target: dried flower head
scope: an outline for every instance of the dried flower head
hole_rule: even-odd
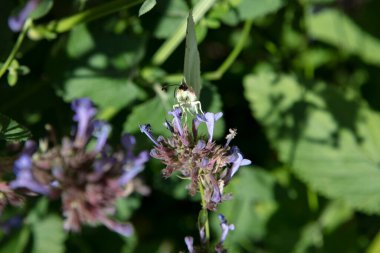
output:
[[[14,189],[23,189],[33,193],[43,194],[52,198],[62,198],[63,214],[65,218],[64,226],[65,230],[77,231],[81,229],[82,224],[94,225],[100,223],[106,226],[110,229],[123,235],[130,235],[132,231],[131,225],[127,223],[120,223],[110,218],[115,212],[115,202],[118,198],[125,197],[130,194],[134,187],[132,180],[143,168],[145,163],[148,159],[148,152],[142,152],[136,156],[132,153],[136,141],[133,136],[127,134],[122,137],[123,151],[112,152],[111,148],[105,144],[111,129],[107,123],[92,119],[97,111],[89,99],[84,98],[73,101],[72,108],[76,112],[74,119],[78,124],[73,138],[63,138],[61,145],[48,146],[47,141],[43,142],[38,146],[32,141],[27,142],[21,155],[13,167],[17,178],[9,185]],[[97,141],[92,147],[89,143],[93,136]]]
[[[199,190],[203,190],[206,203],[206,207],[210,210],[216,210],[216,206],[223,201],[230,198],[230,194],[224,194],[224,188],[229,182],[240,166],[248,165],[252,162],[244,158],[237,147],[230,147],[229,144],[236,134],[236,130],[231,130],[227,137],[226,145],[217,145],[213,139],[213,135],[215,122],[223,116],[221,112],[215,114],[210,112],[195,115],[192,121],[191,130],[186,123],[187,121],[182,119],[182,110],[178,107],[168,113],[174,117],[171,123],[167,121],[165,123],[166,128],[171,132],[171,136],[167,138],[161,136],[156,139],[152,134],[150,124],[140,126],[141,131],[146,134],[155,145],[154,149],[150,152],[151,156],[162,161],[167,166],[163,171],[164,177],[169,177],[175,172],[179,172],[182,177],[191,180],[188,190],[192,196]],[[198,135],[198,128],[201,123],[206,123],[208,134],[208,138]]]

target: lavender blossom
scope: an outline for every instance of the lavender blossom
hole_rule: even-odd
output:
[[[218,253],[222,253],[227,252],[224,248],[224,242],[229,232],[235,230],[235,226],[232,224],[228,224],[227,220],[225,218],[222,214],[219,214],[218,217],[220,221],[220,225],[222,230],[222,233],[218,244],[216,245],[215,250]]]
[[[61,146],[45,147],[38,150],[32,148],[35,144],[28,141],[23,152],[15,164],[16,179],[9,184],[15,189],[23,188],[33,193],[48,195],[52,199],[61,198],[65,229],[71,231],[80,231],[83,224],[91,225],[102,224],[111,230],[125,236],[129,236],[133,231],[132,225],[128,223],[115,221],[112,217],[116,211],[115,202],[120,198],[128,196],[135,188],[134,179],[138,173],[142,171],[149,155],[145,150],[136,156],[133,151],[135,140],[132,135],[124,135],[121,142],[126,149],[113,152],[107,144],[107,139],[111,129],[107,123],[92,119],[97,111],[89,99],[84,98],[73,101],[72,107],[75,112],[74,120],[78,122],[77,130],[73,137],[63,139]],[[95,148],[89,146],[91,135],[96,138]]]
[[[25,5],[21,11],[16,15],[9,17],[8,21],[8,25],[10,29],[14,32],[20,32],[25,22],[29,15],[38,5],[40,1],[41,0],[29,0]]]
[[[78,122],[78,126],[77,131],[75,138],[74,144],[75,146],[80,148],[84,146],[86,144],[90,137],[92,130],[90,126],[90,122],[97,111],[96,110],[91,100],[87,98],[83,98],[75,100],[74,100],[72,104],[72,108],[76,113],[73,118],[74,120]]]
[[[186,236],[185,238],[185,242],[188,249],[189,253],[195,253],[193,244],[194,242],[194,241],[193,237],[189,236]]]
[[[191,180],[191,182],[188,188],[190,194],[193,195],[200,189],[200,183],[204,191],[204,196],[206,203],[206,207],[210,210],[216,210],[217,205],[223,201],[230,198],[230,194],[224,194],[224,188],[229,182],[240,166],[251,164],[249,160],[245,159],[236,147],[230,147],[229,144],[236,134],[236,130],[230,130],[230,134],[226,136],[227,142],[224,146],[216,144],[213,140],[213,135],[215,122],[222,117],[222,113],[207,113],[195,116],[192,120],[191,130],[187,127],[186,120],[182,120],[182,113],[180,108],[176,108],[168,113],[173,116],[173,121],[165,123],[166,127],[171,133],[171,137],[166,138],[161,136],[155,139],[151,132],[151,128],[149,124],[140,126],[141,131],[147,135],[156,146],[150,152],[151,156],[162,161],[167,166],[162,172],[165,177],[169,177],[175,172],[179,172],[181,176]],[[208,131],[208,138],[198,135],[198,128],[201,123],[205,123]]]

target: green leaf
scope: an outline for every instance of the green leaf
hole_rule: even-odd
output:
[[[369,213],[380,214],[380,187],[378,183],[380,179],[380,157],[380,132],[377,128],[380,124],[380,114],[370,110],[364,102],[357,102],[356,95],[342,93],[321,83],[306,87],[297,82],[294,77],[287,75],[277,75],[268,72],[247,76],[244,81],[246,98],[250,101],[251,108],[255,116],[265,128],[266,132],[274,147],[278,149],[281,160],[290,163],[294,172],[313,189],[327,197],[340,200],[349,207]]]
[[[267,223],[277,208],[274,193],[275,180],[270,174],[259,168],[247,167],[242,167],[233,179],[230,184],[225,190],[225,192],[231,192],[233,196],[232,200],[226,201],[221,204],[217,212],[224,214],[228,221],[228,222],[234,224],[236,228],[235,230],[229,233],[227,241],[231,242],[233,248],[232,252],[239,252],[234,248],[238,245],[242,246],[254,240],[260,240],[266,235]],[[216,230],[217,225],[213,224]]]
[[[192,16],[192,12],[190,12],[187,21],[186,38],[186,42],[184,62],[184,76],[187,84],[192,87],[197,97],[199,98],[202,83],[200,71],[200,60],[195,32],[195,26],[194,21]]]
[[[27,140],[32,136],[29,130],[24,127],[8,117],[2,114],[0,114],[0,139],[2,139],[8,142],[15,141],[23,141]]]
[[[236,7],[240,18],[241,20],[252,19],[256,19],[272,13],[276,11],[284,5],[283,1],[281,0],[241,0],[241,1],[237,7]]]
[[[307,28],[309,35],[316,39],[330,44],[351,54],[359,56],[364,61],[371,64],[380,65],[380,40],[367,33],[341,12],[335,9],[328,9],[317,13],[309,14],[306,20]]]
[[[66,101],[71,101],[77,98],[88,97],[100,108],[100,118],[107,119],[111,117],[120,110],[135,100],[145,97],[145,93],[130,80],[127,78],[120,78],[108,76],[103,76],[89,69],[84,68],[80,69],[77,69],[73,75],[66,81],[65,86],[64,97]]]
[[[150,11],[157,3],[156,0],[145,0],[139,10],[139,17]]]
[[[51,214],[33,225],[33,229],[34,241],[32,251],[32,253],[61,253],[65,252],[64,242],[65,242],[67,234],[63,231],[63,221],[59,216]]]
[[[157,10],[160,11],[161,16],[153,33],[156,38],[163,39],[170,37],[173,33],[181,24],[186,17],[188,13],[188,8],[184,0],[169,0],[166,5],[167,6],[161,5],[157,6]]]
[[[40,1],[36,9],[32,11],[29,17],[33,19],[37,19],[41,18],[47,14],[51,9],[53,7],[54,1],[52,0],[44,0]]]
[[[4,243],[3,241],[0,249],[0,253],[10,253],[8,252],[16,253],[20,253],[24,252],[25,248],[26,247],[29,240],[31,234],[30,232],[30,228],[27,226],[23,226],[20,230],[15,233],[17,234],[12,234],[12,236],[9,240]]]
[[[70,57],[76,59],[74,58],[79,58],[83,56],[87,53],[88,53],[95,48],[95,43],[90,33],[87,28],[85,24],[81,24],[79,25],[74,27],[71,31],[69,35],[67,46],[67,52]],[[77,42],[80,41],[80,43]]]

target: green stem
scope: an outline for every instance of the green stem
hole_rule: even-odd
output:
[[[249,35],[252,25],[253,21],[251,20],[247,20],[244,25],[243,30],[238,42],[233,50],[220,67],[215,71],[207,73],[204,74],[204,78],[208,80],[219,80],[223,75],[230,67],[234,62],[244,47]]]
[[[85,23],[102,17],[121,10],[122,9],[129,8],[144,1],[142,0],[115,0],[90,9],[84,11],[66,18],[56,21],[52,21],[47,24],[37,28],[37,29],[46,27],[50,32],[58,33],[62,33],[68,31],[73,27],[81,23]]]
[[[210,232],[208,216],[208,211],[206,206],[206,202],[204,196],[204,191],[203,186],[201,182],[199,182],[199,187],[201,198],[202,209],[207,213],[206,218],[206,220],[204,224],[205,226],[206,242],[208,243],[210,240]]]
[[[0,69],[0,78],[3,76],[11,64],[15,57],[26,35],[28,30],[32,23],[32,21],[31,19],[27,19],[20,34],[19,35],[17,41],[8,57]]]

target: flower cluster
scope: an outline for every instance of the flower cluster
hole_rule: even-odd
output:
[[[171,133],[171,137],[167,138],[161,136],[156,139],[151,132],[151,128],[149,124],[140,126],[141,131],[145,133],[152,141],[156,145],[150,152],[151,156],[160,160],[167,166],[163,171],[163,175],[167,177],[171,176],[173,172],[179,172],[181,176],[191,180],[191,184],[188,187],[190,194],[194,195],[198,190],[203,192],[203,196],[208,210],[216,210],[216,206],[223,201],[230,198],[230,194],[224,194],[224,188],[230,181],[241,165],[249,165],[251,162],[243,157],[239,150],[236,146],[230,147],[229,144],[236,134],[236,130],[230,129],[230,133],[226,136],[227,142],[223,145],[218,145],[213,140],[214,125],[217,120],[223,116],[221,112],[216,114],[208,112],[204,114],[196,114],[192,120],[191,130],[187,125],[187,120],[182,120],[182,109],[176,108],[168,113],[173,116],[172,122],[165,121],[165,126]],[[208,131],[208,138],[204,136],[198,135],[198,129],[201,123],[205,123]]]
[[[132,180],[143,168],[144,164],[148,159],[148,152],[142,152],[136,156],[132,153],[136,141],[133,136],[127,134],[122,137],[123,151],[113,152],[106,142],[111,129],[105,122],[94,120],[96,110],[92,103],[89,99],[84,98],[73,101],[72,108],[75,112],[74,120],[78,123],[74,138],[63,138],[61,145],[48,146],[48,141],[41,142],[39,146],[33,141],[29,141],[25,144],[22,154],[15,163],[14,170],[17,178],[10,183],[11,188],[25,191],[31,193],[45,195],[53,199],[61,198],[63,213],[65,218],[64,229],[72,231],[80,231],[82,223],[92,225],[100,223],[112,230],[123,235],[129,235],[132,231],[131,225],[127,223],[121,223],[110,218],[115,212],[115,201],[119,198],[127,196],[133,189],[135,184]],[[97,140],[91,143],[92,136]]]

